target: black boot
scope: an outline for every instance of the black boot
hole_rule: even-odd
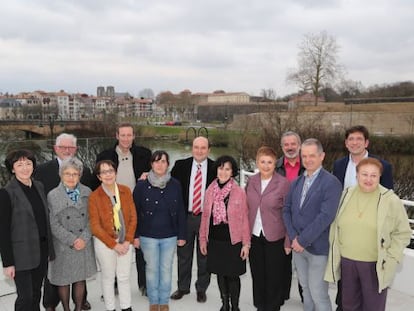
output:
[[[240,311],[239,306],[239,299],[241,286],[240,282],[240,278],[237,276],[233,276],[235,277],[228,277],[228,286],[230,295],[231,307],[231,311]]]
[[[220,294],[222,302],[222,306],[220,309],[220,311],[228,311],[230,310],[229,299],[229,290],[226,277],[225,276],[217,275],[218,286],[220,291]]]

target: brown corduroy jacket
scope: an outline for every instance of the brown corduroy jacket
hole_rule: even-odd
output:
[[[113,207],[110,199],[104,191],[101,185],[96,190],[92,192],[89,198],[89,218],[91,230],[93,235],[100,240],[107,246],[112,249],[114,248],[117,242],[117,235],[114,229],[113,216]],[[130,189],[126,186],[118,184],[121,206],[121,210],[124,218],[125,226],[125,240],[133,243],[137,222],[137,217],[132,195]]]

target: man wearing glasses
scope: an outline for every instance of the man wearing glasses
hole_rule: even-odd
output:
[[[57,137],[53,148],[56,155],[56,158],[38,166],[34,173],[34,178],[43,183],[46,196],[53,188],[54,190],[59,184],[61,179],[59,175],[59,167],[62,161],[75,156],[77,149],[77,139],[73,134],[62,133]],[[60,301],[58,294],[57,287],[49,283],[49,279],[45,278],[44,287],[43,304],[46,310],[47,311],[51,311],[55,310]],[[91,172],[88,168],[84,167],[82,176],[80,182],[91,188],[93,180]],[[87,301],[85,293],[85,299],[81,310],[90,310],[91,308],[90,303]]]

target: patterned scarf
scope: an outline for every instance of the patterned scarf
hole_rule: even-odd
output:
[[[229,178],[231,179],[226,183],[224,187],[220,189],[217,178],[216,180],[213,184],[213,210],[212,208],[213,216],[213,225],[217,225],[221,223],[225,223],[226,224],[228,223],[227,218],[227,214],[225,205],[224,200],[229,194],[231,190],[234,183],[234,182],[233,178]]]
[[[79,184],[77,184],[75,189],[71,189],[67,187],[64,184],[65,189],[67,194],[71,200],[72,201],[76,203],[78,202],[80,195]]]

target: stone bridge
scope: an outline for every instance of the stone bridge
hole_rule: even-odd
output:
[[[46,120],[0,120],[0,131],[23,131],[27,139],[34,137],[53,137],[63,132],[74,133],[86,132],[91,133],[102,133],[104,126],[104,121],[86,120],[81,121],[65,120],[52,120],[54,121]]]

